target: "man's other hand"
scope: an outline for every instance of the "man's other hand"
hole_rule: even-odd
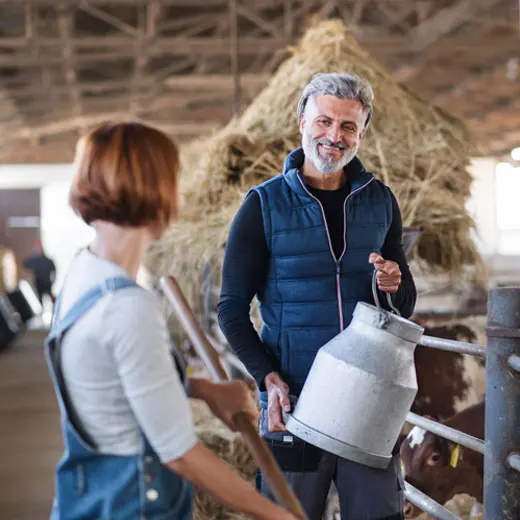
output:
[[[401,282],[401,272],[399,266],[396,262],[389,260],[385,260],[383,257],[376,253],[371,253],[369,257],[369,263],[373,264],[376,269],[378,269],[376,276],[377,286],[379,290],[389,293],[396,293]]]
[[[289,388],[277,372],[271,372],[264,379],[265,385],[268,395],[268,428],[269,432],[282,431],[287,431],[283,421],[282,410],[286,412],[290,412],[291,408],[289,397]]]

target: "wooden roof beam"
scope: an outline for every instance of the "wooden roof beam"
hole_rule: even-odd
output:
[[[59,4],[58,11],[60,13],[58,18],[58,25],[60,36],[62,43],[62,54],[66,83],[69,88],[70,98],[72,105],[72,113],[77,120],[81,122],[82,110],[82,101],[81,94],[78,88],[77,74],[75,68],[74,48],[71,42],[72,38],[74,21],[72,12],[68,11],[63,4]],[[84,126],[80,124],[80,127]]]
[[[76,130],[81,123],[87,127],[102,123],[108,121],[114,121],[127,120],[129,116],[127,111],[114,112],[92,115],[86,115],[81,118],[81,121],[74,117],[67,120],[63,120],[10,132],[2,144],[18,140],[39,138],[45,136],[62,134]],[[169,133],[176,135],[186,135],[195,136],[208,133],[214,130],[219,126],[218,123],[188,122],[174,122],[168,123],[160,122],[156,122],[148,120],[147,122]]]
[[[439,104],[450,99],[459,97],[471,90],[480,87],[485,81],[502,72],[504,76],[503,80],[515,81],[516,79],[510,79],[507,77],[508,73],[508,64],[513,62],[516,58],[512,57],[504,62],[494,63],[490,66],[484,67],[477,73],[468,74],[462,81],[457,81],[456,84],[443,91],[436,94],[432,99],[432,103]]]
[[[453,4],[440,10],[412,29],[408,34],[408,38],[409,44],[412,50],[418,53],[445,36],[451,33],[473,18],[477,13],[490,8],[503,0],[456,0]],[[404,82],[409,81],[415,77],[419,71],[423,59],[419,56],[403,65],[393,73],[393,77],[398,81]]]
[[[227,7],[227,0],[157,0],[162,6],[193,7],[199,7],[203,8],[208,7]],[[148,4],[150,0],[89,0],[89,5],[94,6],[144,6]],[[55,1],[51,0],[16,0],[20,4],[32,4],[35,6],[55,7]],[[255,6],[267,8],[272,7],[278,7],[280,4],[280,0],[255,0]],[[80,7],[84,0],[61,0],[64,5],[75,7]],[[0,6],[12,3],[12,0],[0,0]]]
[[[149,50],[151,55],[187,55],[198,54],[208,56],[227,54],[229,50],[229,39],[224,37],[217,38],[205,37],[192,38],[171,36],[160,36],[154,41]],[[95,36],[71,38],[71,45],[78,51],[101,51],[114,50],[120,52],[124,55],[128,55],[128,48],[132,49],[136,39],[127,36],[112,35],[108,36]],[[256,54],[260,48],[263,52],[275,52],[286,44],[285,38],[265,37],[251,37],[245,36],[240,38],[240,54]],[[25,37],[6,38],[0,36],[0,49],[13,50],[26,50],[30,48],[30,43]],[[60,38],[52,37],[39,37],[39,44],[44,48],[55,51],[61,47],[62,42]],[[2,58],[17,56],[10,56],[2,55]],[[78,53],[78,58],[81,58],[81,53]]]
[[[230,94],[226,92],[201,92],[194,91],[180,95],[162,95],[147,99],[146,103],[142,103],[139,111],[133,113],[128,109],[130,98],[128,94],[118,95],[107,95],[92,99],[83,99],[82,105],[83,113],[88,114],[119,111],[126,111],[128,117],[140,116],[143,111],[160,113],[166,110],[181,110],[187,114],[191,112],[190,106],[202,105],[207,106],[212,105],[217,106],[229,103]],[[49,102],[46,98],[40,99],[36,98],[31,102],[11,108],[0,103],[0,114],[14,115],[22,111],[25,115],[28,126],[41,124],[41,116],[45,116],[46,120],[52,114],[53,119],[70,119],[70,103],[67,99],[58,100],[49,111]]]
[[[233,87],[233,81],[230,75],[224,74],[200,74],[164,75],[158,74],[145,77],[140,85],[142,89],[148,89],[159,83],[165,85],[169,90],[182,91],[184,95],[190,97],[200,95],[201,92],[211,92],[230,91]],[[123,91],[128,89],[128,80],[109,80],[107,81],[78,83],[78,89],[82,95],[88,94],[92,95]],[[246,90],[253,90],[265,86],[270,78],[268,74],[258,74],[246,73],[241,76],[241,87]],[[24,99],[36,97],[42,93],[41,85],[30,85],[23,87],[14,87],[10,95],[22,105]],[[53,93],[58,97],[68,92],[68,85],[53,85]]]
[[[39,95],[48,95],[47,102],[47,107],[49,107],[49,102],[53,107],[57,102],[58,97],[53,87],[54,85],[54,77],[42,58],[41,51],[38,41],[38,29],[40,25],[39,11],[34,9],[32,5],[28,4],[24,6],[25,12],[25,32],[26,36],[31,42],[30,48],[32,57],[40,64],[39,69],[39,75],[41,79],[41,85],[39,85],[33,80],[31,86],[39,92]],[[10,92],[19,104],[19,97],[17,97],[19,89],[18,87]],[[33,77],[38,77],[35,73]],[[67,92],[69,90],[67,86]]]
[[[421,50],[436,42],[437,40],[461,27],[466,22],[470,20],[479,12],[491,8],[503,0],[457,0],[451,5],[442,9],[428,18],[423,22],[412,29],[409,33],[410,42],[415,50]]]
[[[134,45],[135,51],[134,74],[131,82],[129,102],[129,109],[131,113],[137,113],[140,107],[140,89],[145,80],[146,68],[149,62],[150,56],[147,49],[152,45],[157,35],[156,30],[161,11],[161,6],[156,0],[151,2],[144,8],[139,8],[139,30],[137,38]]]
[[[134,37],[139,35],[139,30],[114,16],[93,5],[90,5],[90,2],[82,1],[79,6],[78,5],[79,9],[85,12],[91,16],[100,20],[114,27],[122,32]]]

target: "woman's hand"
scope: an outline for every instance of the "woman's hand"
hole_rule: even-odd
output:
[[[258,420],[259,412],[252,398],[251,391],[247,385],[241,381],[233,381],[217,383],[206,381],[203,382],[199,380],[197,395],[191,395],[205,401],[215,416],[216,416],[233,431],[237,431],[234,422],[234,416],[241,412],[246,414],[255,424]]]

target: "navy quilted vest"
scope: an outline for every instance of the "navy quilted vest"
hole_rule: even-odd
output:
[[[299,170],[304,160],[303,150],[299,149],[289,154],[285,162],[283,173],[254,188],[260,197],[267,244],[271,254],[267,282],[257,295],[263,320],[260,338],[279,362],[280,373],[289,386],[291,395],[299,395],[318,350],[350,323],[355,306],[358,301],[373,303],[371,289],[372,265],[367,262],[371,252],[380,253],[392,219],[391,198],[388,188],[366,171],[357,159],[360,167],[355,177],[349,172],[351,191],[345,202],[345,248],[340,258],[335,259],[321,204],[307,189]],[[263,391],[260,396],[263,406],[267,401]]]

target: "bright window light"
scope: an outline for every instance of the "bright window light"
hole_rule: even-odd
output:
[[[516,161],[520,161],[520,147],[516,147],[511,151],[511,155],[512,159]]]
[[[516,230],[520,230],[520,204],[518,204],[518,194],[520,194],[520,167],[515,168],[511,165],[507,163],[499,163],[496,167],[496,192],[497,224],[498,228],[504,231]]]
[[[501,162],[496,165],[496,166],[495,170],[497,174],[509,174],[514,168],[511,163],[505,162]]]

